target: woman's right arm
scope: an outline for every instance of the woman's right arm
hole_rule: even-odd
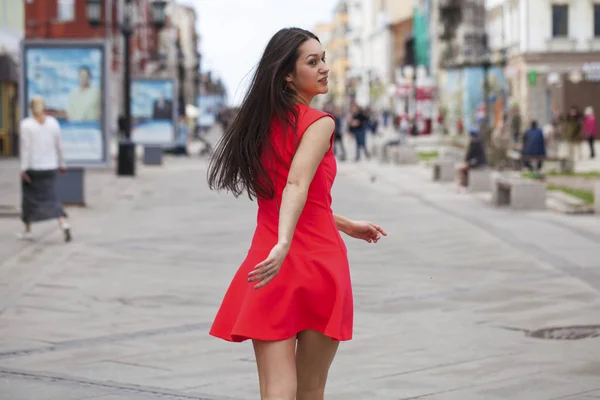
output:
[[[278,241],[266,259],[257,265],[249,275],[249,281],[260,281],[255,287],[255,290],[267,284],[277,273],[289,251],[296,226],[307,199],[309,188],[318,167],[330,146],[330,140],[335,128],[335,122],[329,117],[324,117],[311,124],[303,134],[296,152],[293,158],[289,172],[286,185],[283,191],[281,205],[279,214]]]
[[[301,139],[299,146],[293,158],[286,185],[282,194],[282,200],[279,217],[278,244],[289,246],[291,242],[296,225],[305,204],[309,187],[319,165],[330,146],[331,136],[335,128],[335,124],[331,118],[321,118],[311,125],[306,131]]]

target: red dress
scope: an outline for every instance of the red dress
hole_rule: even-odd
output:
[[[336,226],[331,207],[331,190],[336,174],[336,160],[331,146],[319,165],[309,189],[306,203],[297,224],[289,252],[278,274],[265,286],[257,290],[253,288],[258,282],[248,282],[248,273],[267,257],[278,238],[279,206],[291,163],[299,140],[308,127],[319,119],[330,115],[303,105],[298,105],[298,139],[294,140],[294,134],[284,135],[281,127],[276,122],[272,123],[271,133],[278,156],[270,163],[265,163],[275,188],[275,200],[258,199],[257,225],[251,246],[245,259],[235,275],[225,295],[209,334],[228,341],[239,342],[249,339],[270,340],[283,340],[293,337],[299,332],[305,330],[316,330],[336,340],[351,340],[353,323],[353,296],[346,247]]]

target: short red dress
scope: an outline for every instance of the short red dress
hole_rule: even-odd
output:
[[[332,145],[318,167],[309,189],[307,200],[296,227],[289,252],[278,274],[265,286],[257,290],[253,288],[258,282],[248,282],[248,273],[266,258],[278,239],[279,207],[291,163],[299,140],[309,126],[319,119],[330,115],[303,105],[297,105],[298,117],[298,139],[291,134],[284,135],[279,123],[273,122],[271,132],[277,157],[265,165],[275,187],[275,198],[271,200],[258,199],[257,226],[248,254],[235,275],[225,295],[210,331],[211,335],[233,342],[241,342],[248,339],[269,340],[287,340],[303,330],[316,330],[335,340],[343,341],[352,339],[353,317],[353,295],[346,247],[336,226],[331,207],[332,202],[331,191],[337,169]]]

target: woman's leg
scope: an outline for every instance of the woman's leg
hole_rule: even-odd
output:
[[[307,330],[298,333],[298,343],[296,355],[297,385],[297,389],[296,400],[323,400],[325,387],[330,366],[334,358],[339,345],[339,342],[332,339],[319,332],[311,330]]]
[[[296,395],[296,369],[295,358],[296,336],[290,339],[279,341],[269,341],[253,340],[253,344],[258,370],[261,400],[294,400]]]

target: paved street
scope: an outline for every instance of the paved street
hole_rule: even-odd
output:
[[[576,400],[600,399],[600,338],[576,340],[546,340],[528,337],[525,332],[542,328],[573,325],[600,325],[600,220],[598,216],[566,216],[545,212],[515,212],[490,208],[483,197],[457,193],[451,185],[433,184],[425,167],[397,167],[341,163],[334,193],[335,212],[357,219],[369,219],[381,223],[390,235],[375,246],[347,239],[353,274],[356,307],[355,339],[342,345],[331,372],[327,400],[404,399],[449,400]],[[14,233],[20,228],[18,218],[0,219],[0,400],[27,400],[258,399],[256,372],[250,343],[230,345],[206,334],[225,289],[248,248],[255,224],[255,205],[244,198],[214,193],[207,190],[205,159],[194,156],[187,159],[167,158],[163,167],[139,167],[138,177],[117,179],[112,171],[88,171],[86,177],[88,208],[69,208],[75,241],[65,246],[53,221],[35,227],[38,237],[34,243],[16,243]]]

